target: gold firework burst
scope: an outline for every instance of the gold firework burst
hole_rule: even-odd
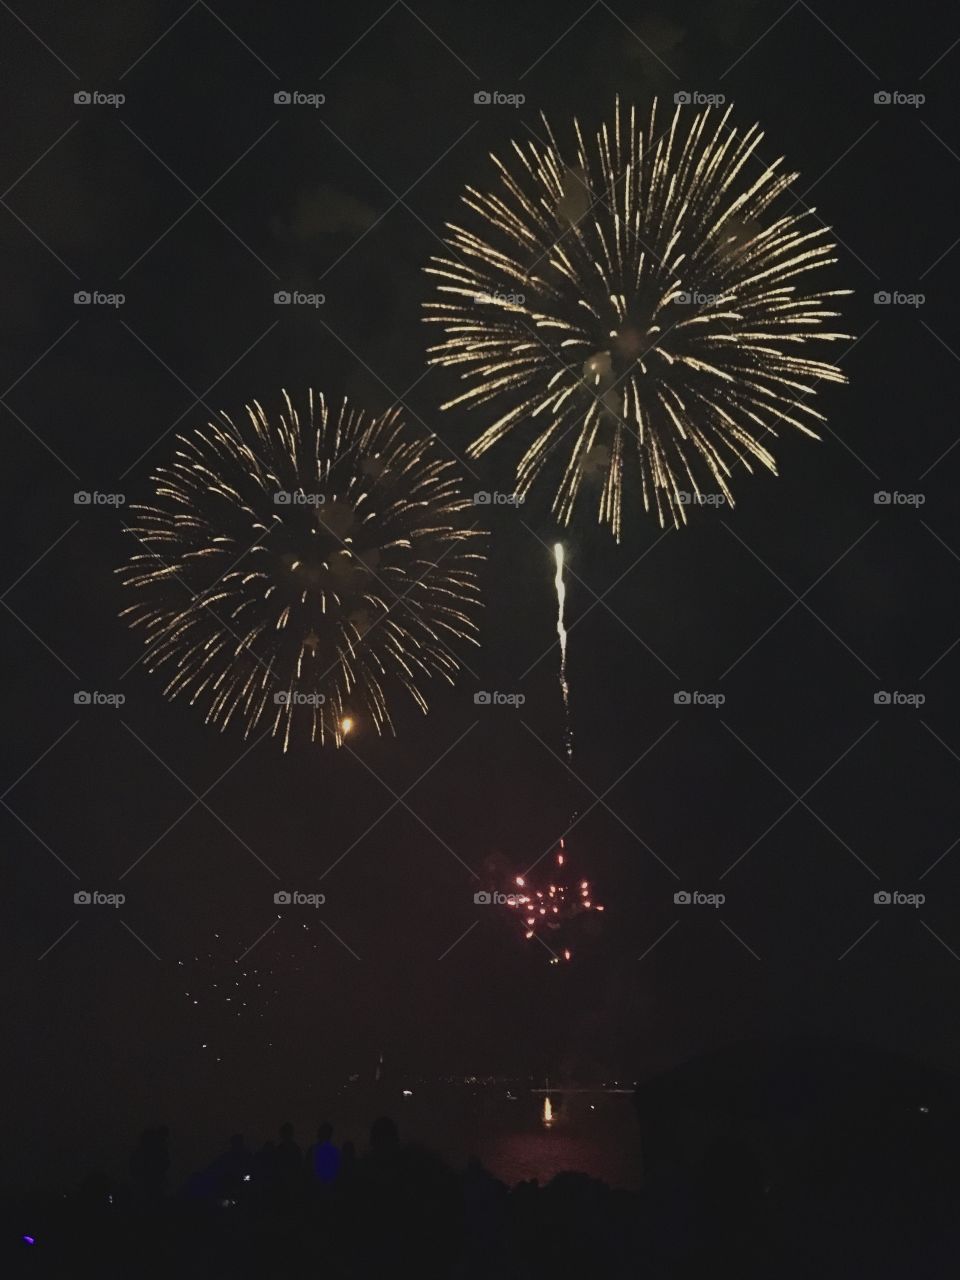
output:
[[[776,474],[775,458],[763,442],[784,423],[816,438],[815,423],[824,419],[808,402],[818,382],[845,382],[837,366],[809,355],[811,345],[850,337],[835,331],[831,300],[850,290],[809,291],[811,276],[835,261],[831,233],[810,210],[777,207],[796,175],[758,160],[759,126],[740,132],[730,124],[731,110],[677,108],[667,120],[655,100],[645,127],[634,109],[620,106],[589,143],[574,120],[575,153],[567,161],[546,119],[546,139],[515,143],[509,164],[494,157],[496,189],[484,193],[469,186],[462,199],[472,214],[466,226],[448,224],[448,255],[433,257],[426,271],[439,282],[425,317],[445,330],[442,341],[430,348],[430,362],[457,370],[469,388],[444,406],[502,403],[503,413],[474,440],[468,452],[476,458],[507,437],[520,437],[523,451],[517,466],[517,493],[525,496],[542,472],[555,477],[554,511],[566,525],[585,486],[597,492],[598,519],[621,536],[624,489],[640,488],[645,510],[655,509],[661,525],[686,521],[686,507],[712,488],[732,504],[732,467],[759,463]]]
[[[206,706],[206,719],[224,729],[235,719],[243,724],[245,737],[261,722],[288,747],[293,738],[340,743],[356,724],[370,723],[379,733],[391,728],[390,699],[395,688],[404,688],[422,710],[428,709],[422,686],[432,676],[452,681],[459,664],[451,645],[475,638],[478,600],[476,537],[456,466],[443,458],[433,438],[405,427],[396,410],[371,418],[344,403],[336,410],[312,390],[299,410],[286,394],[280,416],[270,419],[258,403],[250,404],[238,425],[226,415],[178,438],[174,460],[155,471],[152,504],[133,507],[137,552],[118,572],[137,598],[121,615],[145,632],[145,665],[170,671],[165,693]]]

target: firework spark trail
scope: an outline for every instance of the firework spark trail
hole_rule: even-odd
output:
[[[763,135],[757,125],[740,132],[730,124],[731,109],[677,107],[667,128],[655,100],[645,126],[634,108],[620,107],[589,143],[575,120],[575,155],[565,158],[546,119],[547,143],[515,144],[509,163],[496,159],[496,188],[488,193],[467,187],[465,225],[448,224],[448,256],[435,256],[426,270],[439,282],[425,318],[443,329],[442,341],[430,348],[430,361],[456,370],[468,388],[444,407],[500,402],[503,411],[472,443],[468,452],[476,458],[510,435],[524,437],[515,490],[522,497],[547,470],[554,481],[553,511],[567,525],[584,486],[596,491],[598,519],[621,537],[624,491],[639,490],[645,511],[654,509],[661,525],[686,522],[687,507],[712,490],[732,504],[731,477],[736,463],[776,470],[775,458],[762,441],[784,423],[816,439],[815,425],[824,419],[808,402],[818,383],[846,381],[836,365],[811,357],[810,347],[850,337],[832,329],[832,300],[850,290],[809,288],[805,282],[836,261],[828,229],[811,210],[779,207],[796,174],[781,172],[779,160],[751,175]]]
[[[539,888],[532,874],[540,859],[522,875],[514,878],[507,904],[523,917],[524,938],[539,940],[549,952],[551,966],[570,962],[573,957],[570,924],[586,912],[604,912],[603,904],[596,903],[588,880],[571,881],[565,839],[561,837],[554,852],[548,880]],[[572,762],[574,737],[572,725],[567,667],[567,648],[568,634],[565,624],[566,589],[564,576],[565,550],[562,542],[556,542],[553,548],[556,572],[554,580],[557,602],[557,632],[560,648],[559,680],[564,709],[564,745],[568,763]],[[568,832],[576,825],[577,813],[575,809],[567,825]]]
[[[559,680],[562,694],[565,724],[564,729],[564,745],[568,760],[572,760],[573,748],[573,734],[570,710],[569,687],[567,675],[567,633],[564,620],[566,591],[564,577],[564,548],[562,543],[557,542],[554,547],[556,569],[555,584],[558,608],[557,621],[557,630],[560,646],[560,657]]]
[[[515,889],[507,905],[523,917],[524,936],[526,940],[539,939],[551,954],[551,964],[571,961],[573,956],[569,931],[571,923],[587,912],[604,912],[604,905],[595,901],[590,882],[584,879],[571,883],[565,841],[561,837],[549,874],[551,878],[538,890],[530,872],[514,878]]]
[[[284,412],[273,420],[255,403],[238,426],[227,415],[178,439],[174,460],[154,474],[154,505],[133,507],[137,522],[131,530],[143,550],[118,572],[138,596],[122,615],[145,630],[145,665],[172,669],[165,693],[207,705],[206,719],[225,729],[234,717],[244,723],[245,737],[264,719],[287,750],[292,738],[341,743],[361,712],[378,733],[391,730],[390,697],[398,685],[426,712],[422,683],[435,675],[451,683],[460,666],[448,642],[475,639],[478,592],[469,510],[455,466],[442,458],[431,437],[405,427],[396,411],[372,419],[343,403],[338,412],[311,391],[302,411],[284,394]]]

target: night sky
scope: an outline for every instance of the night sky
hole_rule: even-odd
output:
[[[945,9],[757,3],[447,5],[190,3],[64,4],[3,5],[3,317],[5,761],[2,960],[7,1098],[17,1118],[5,1149],[119,1141],[156,1118],[188,1124],[216,1097],[275,1116],[329,1075],[370,1070],[380,1049],[398,1073],[529,1072],[634,1078],[737,1039],[784,1034],[848,1036],[954,1069],[960,1062],[955,1003],[960,977],[960,722],[957,328],[955,21]],[[787,430],[776,447],[781,476],[739,474],[736,509],[694,511],[688,529],[664,532],[629,498],[620,546],[583,511],[567,533],[569,668],[576,747],[572,773],[563,762],[549,495],[482,513],[490,532],[481,641],[455,689],[436,688],[429,717],[400,704],[395,739],[359,730],[346,747],[283,752],[273,739],[219,733],[136,664],[141,643],[117,618],[124,601],[114,570],[130,552],[122,508],[74,504],[80,489],[142,499],[177,430],[312,386],[379,412],[399,403],[462,459],[485,414],[438,410],[457,384],[425,363],[425,266],[466,185],[492,182],[490,152],[576,114],[592,132],[621,96],[640,105],[682,91],[725,94],[740,125],[762,123],[761,157],[801,170],[792,192],[836,230],[847,342],[834,348],[851,385],[819,388],[829,425],[820,444]],[[552,969],[496,909],[472,901],[495,867],[524,869],[571,824],[568,845],[608,908],[569,969]],[[465,469],[468,491],[512,488],[510,448]],[[277,889],[325,893],[323,908],[275,909]],[[478,689],[523,693],[523,708],[475,706]],[[722,908],[674,905],[677,890],[726,894]],[[73,904],[78,889],[127,895],[122,908]],[[275,306],[275,291],[323,293],[319,308]],[[677,690],[723,693],[722,707],[675,705]],[[523,107],[474,104],[482,89],[526,95]],[[874,904],[879,890],[925,894],[922,907]],[[74,704],[78,690],[124,694],[122,707]],[[74,305],[79,290],[125,295],[123,306]],[[277,91],[326,95],[323,106],[274,104]],[[876,705],[877,691],[924,695],[924,705]],[[877,291],[924,295],[922,305],[875,305]],[[74,104],[78,92],[126,95],[123,104]],[[221,997],[246,972],[241,1018]],[[877,92],[926,95],[923,104],[875,103]],[[924,496],[924,503],[876,504],[876,491]]]

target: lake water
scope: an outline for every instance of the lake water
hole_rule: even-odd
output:
[[[489,1171],[509,1185],[534,1178],[543,1184],[562,1171],[579,1171],[623,1188],[638,1188],[642,1181],[642,1162],[637,1120],[631,1095],[552,1093],[553,1123],[544,1125],[542,1097],[516,1088],[516,1101],[507,1098],[506,1088],[457,1086],[446,1088],[413,1086],[413,1096],[405,1097],[385,1110],[396,1119],[403,1138],[423,1143],[460,1168],[475,1154]]]

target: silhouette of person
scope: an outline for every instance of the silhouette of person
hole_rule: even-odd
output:
[[[300,1146],[295,1142],[293,1126],[288,1122],[281,1125],[279,1131],[279,1139],[274,1152],[274,1164],[277,1180],[287,1186],[295,1184],[303,1174],[303,1156]]]
[[[250,1178],[255,1159],[247,1148],[242,1134],[235,1134],[230,1137],[227,1149],[214,1161],[213,1170],[218,1192],[228,1195],[237,1192]]]
[[[256,1154],[255,1161],[256,1175],[259,1183],[267,1183],[275,1176],[276,1160],[276,1143],[272,1140],[267,1140]]]
[[[380,1156],[388,1156],[396,1153],[399,1147],[399,1134],[395,1123],[389,1116],[381,1116],[376,1119],[371,1126],[370,1137],[370,1151]]]
[[[324,1122],[318,1128],[316,1141],[310,1149],[308,1166],[314,1177],[322,1184],[330,1184],[336,1179],[340,1171],[341,1161],[341,1153],[332,1140],[333,1127],[329,1122]]]

